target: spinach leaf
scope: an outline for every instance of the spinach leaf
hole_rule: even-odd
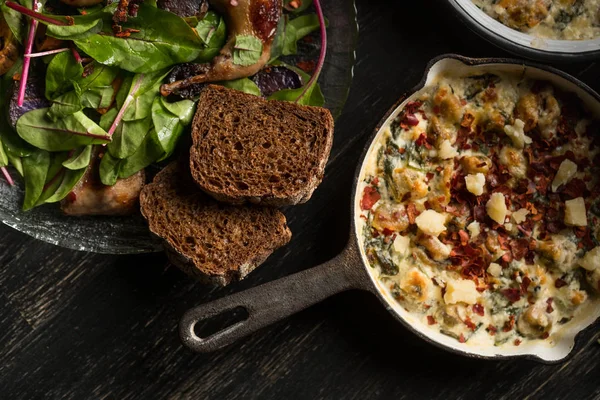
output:
[[[50,154],[43,150],[38,149],[29,156],[22,159],[23,169],[23,173],[25,180],[25,197],[23,205],[23,210],[26,211],[35,207],[37,201],[40,197],[44,188],[48,171],[50,164]]]
[[[319,84],[315,82],[313,86],[307,89],[305,94],[297,104],[316,106],[323,106],[325,102],[325,99]],[[269,96],[268,100],[296,101],[301,96],[305,89],[305,86],[295,89],[286,89],[278,91]],[[274,65],[282,65],[294,71],[299,74],[303,82],[307,82],[310,80],[310,76],[301,69],[279,62]]]
[[[107,133],[89,118],[81,111],[60,119],[55,122],[50,121],[46,115],[48,109],[44,108],[31,111],[23,115],[17,122],[17,131],[20,137],[37,148],[49,151],[64,151],[91,144],[105,144],[110,142],[110,138]]]
[[[43,186],[42,191],[35,204],[34,207],[44,204],[49,197],[53,195],[53,194],[60,185],[65,173],[65,168],[62,167],[62,163],[68,158],[68,153],[64,152],[58,153],[50,153],[50,162],[47,169],[46,178]]]
[[[258,96],[262,96],[261,92],[257,85],[249,78],[241,78],[235,80],[218,82],[218,84],[228,88],[234,89],[240,91]]]
[[[124,122],[146,118],[150,116],[152,104],[155,97],[159,96],[160,87],[165,76],[169,73],[169,69],[161,70],[146,74],[138,74],[132,77],[127,78],[123,83],[121,89],[117,95],[116,100],[118,108],[121,109],[125,104],[129,96],[131,100],[123,117]]]
[[[48,111],[47,115],[49,119],[56,122],[59,119],[73,114],[80,111],[84,108],[81,102],[81,98],[76,91],[72,91],[59,96],[53,100],[51,106]]]
[[[114,92],[114,88],[111,86],[102,86],[100,87],[94,87],[89,89],[81,94],[81,103],[84,108],[92,108],[96,109],[101,108],[107,108],[111,105],[113,98]]]
[[[285,34],[282,52],[283,55],[293,55],[297,53],[297,41],[309,34],[319,29],[319,22],[318,17],[314,14],[310,14],[306,15],[303,15],[289,21],[286,25],[285,30]]]
[[[56,55],[49,63],[46,74],[46,82],[45,95],[48,100],[52,100],[73,89],[73,83],[82,80],[82,76],[84,71],[83,66],[77,62],[71,52],[64,52]]]
[[[10,163],[18,172],[22,177],[24,175],[23,170],[22,158],[14,155],[9,151],[7,149],[7,155]]]
[[[0,18],[4,18],[8,26],[12,33],[19,42],[23,43],[26,38],[27,33],[25,26],[25,19],[22,14],[10,8],[5,5],[5,0],[0,3],[0,8],[1,14]]]
[[[85,173],[87,168],[81,168],[83,169],[76,170],[62,169],[59,175],[59,179],[55,181],[59,184],[52,190],[48,190],[51,194],[49,197],[43,200],[43,204],[59,202],[64,199],[73,189],[81,180]],[[38,200],[38,205],[42,204]],[[44,197],[42,194],[42,198]]]
[[[252,35],[237,35],[233,52],[233,63],[242,66],[248,66],[257,63],[262,55],[263,45],[260,39]]]
[[[108,152],[103,155],[99,167],[99,173],[101,182],[105,185],[110,186],[115,185],[119,177],[119,172],[123,161],[112,156]]]
[[[117,158],[122,159],[126,158],[134,154],[141,144],[150,129],[152,125],[152,117],[146,117],[146,118],[129,121],[122,121],[114,132],[112,142],[107,147],[111,155]]]
[[[82,79],[77,82],[80,86],[81,92],[85,92],[91,88],[102,87],[110,86],[119,74],[119,69],[95,62],[90,66],[86,66],[86,68],[92,68],[93,72],[89,75]]]
[[[8,164],[9,163],[8,156],[5,149],[0,137],[0,168],[2,167],[6,167]]]
[[[90,164],[92,153],[93,145],[89,145],[80,148],[73,151],[69,158],[62,163],[63,167],[64,167],[70,170],[79,170],[85,168]]]
[[[127,37],[116,37],[112,31],[110,22],[105,22],[102,32],[73,40],[76,45],[94,59],[102,64],[113,65],[131,72],[153,72],[176,64],[194,61],[200,54],[204,47],[201,39],[191,27],[181,18],[169,12],[141,3],[136,17],[130,17],[123,27],[125,29],[139,29],[138,33],[132,33]],[[110,15],[106,18],[110,20]]]
[[[137,151],[129,158],[122,160],[119,171],[119,178],[128,178],[163,157],[164,152],[155,130],[153,128],[146,136]]]
[[[62,40],[84,40],[89,37],[97,34],[101,32],[105,24],[106,20],[111,18],[111,14],[106,12],[100,12],[86,15],[70,16],[65,16],[47,15],[51,18],[66,23],[66,25],[57,25],[44,22],[40,20],[40,23],[43,23],[47,25],[46,35]],[[110,29],[110,22],[108,26]]]
[[[283,48],[285,40],[286,26],[288,19],[288,15],[283,15],[279,20],[276,32],[271,47],[270,60],[269,58],[268,64],[270,64],[277,60],[283,53]]]
[[[195,28],[200,38],[206,47],[204,48],[194,62],[207,62],[213,59],[220,51],[226,42],[227,34],[226,25],[223,18],[210,10],[203,19],[199,21]]]
[[[163,96],[155,98],[152,108],[152,118],[158,139],[165,154],[161,159],[166,159],[174,152],[177,142],[184,130],[190,123],[192,119],[195,105],[193,101],[188,100],[184,100],[174,103],[168,103]]]

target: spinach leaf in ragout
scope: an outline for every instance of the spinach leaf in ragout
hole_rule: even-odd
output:
[[[138,73],[146,73],[160,70],[173,65],[197,60],[205,46],[201,39],[191,27],[181,18],[169,12],[161,10],[146,4],[141,4],[136,17],[129,17],[127,22],[123,24],[123,29],[139,30],[139,32],[133,32],[128,36],[118,37],[112,32],[110,12],[107,17],[102,13],[104,20],[102,31],[74,40],[75,44],[95,60],[103,64],[115,66],[128,71]]]
[[[17,122],[17,131],[20,137],[32,145],[40,149],[53,152],[70,150],[81,146],[93,144],[106,144],[110,142],[111,138],[104,130],[82,112],[80,111],[52,122],[47,116],[48,109],[44,108],[31,111],[23,115]]]

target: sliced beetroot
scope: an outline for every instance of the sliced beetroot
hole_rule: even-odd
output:
[[[43,79],[35,78],[40,74],[34,74],[30,76],[26,85],[23,106],[21,107],[17,106],[17,101],[20,85],[19,81],[15,81],[13,87],[11,98],[9,104],[8,111],[9,121],[12,126],[15,127],[18,119],[24,114],[30,111],[51,106],[50,102],[45,98],[45,82]]]
[[[207,12],[208,6],[208,1],[204,0],[158,0],[158,7],[165,10],[173,13],[181,17],[186,17],[199,16]]]
[[[267,97],[280,90],[287,89],[296,89],[302,87],[302,81],[299,74],[283,66],[267,66],[258,72],[252,79],[259,88],[263,96]]]

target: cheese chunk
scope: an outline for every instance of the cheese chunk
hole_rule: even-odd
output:
[[[479,292],[476,290],[476,286],[474,282],[470,280],[456,280],[454,281],[449,281],[446,286],[446,291],[444,295],[444,300],[446,304],[455,304],[460,302],[470,304],[475,304],[480,296]]]
[[[507,209],[505,201],[505,196],[501,193],[496,192],[491,195],[490,198],[486,204],[486,210],[491,219],[500,224],[504,224],[507,213]]]
[[[569,182],[573,178],[577,172],[577,165],[570,160],[565,159],[560,165],[556,175],[552,183],[552,191],[555,192],[560,186],[565,184]]]
[[[450,141],[446,138],[440,145],[440,147],[438,153],[439,157],[446,160],[451,159],[459,155],[458,154],[457,149],[452,146]]]
[[[598,246],[593,249],[587,252],[582,259],[578,262],[581,267],[589,271],[599,270],[600,264],[600,246]]]
[[[417,217],[416,217],[415,221],[419,229],[423,232],[429,235],[436,237],[441,233],[446,230],[445,221],[446,223],[446,216],[433,210],[426,210]]]
[[[491,275],[495,277],[500,277],[502,274],[502,266],[496,263],[492,262],[489,266],[487,270],[487,272]]]
[[[468,191],[477,196],[483,194],[485,183],[485,177],[481,172],[476,174],[470,174],[465,176],[465,180]]]
[[[564,221],[566,225],[571,226],[587,226],[587,214],[585,204],[583,197],[579,197],[572,200],[567,200],[565,203],[565,216]]]
[[[512,213],[512,217],[515,222],[515,223],[519,224],[525,221],[526,217],[529,213],[529,209],[528,211],[526,208],[522,208]]]
[[[472,221],[467,227],[467,229],[470,233],[470,238],[473,239],[474,239],[479,236],[480,232],[481,234],[480,226],[479,222],[475,221]]]
[[[402,255],[406,254],[409,248],[410,242],[410,238],[407,236],[397,235],[393,243],[393,250],[397,253],[401,255]]]
[[[532,144],[532,139],[524,134],[524,130],[525,124],[521,119],[516,119],[513,125],[506,125],[504,128],[505,133],[510,137],[513,142],[514,146],[519,149],[523,149],[526,144]]]

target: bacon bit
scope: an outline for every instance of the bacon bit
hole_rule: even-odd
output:
[[[413,114],[407,114],[403,120],[404,124],[405,123],[409,126],[417,126],[419,123],[419,121],[417,117]]]
[[[565,185],[561,186],[559,189],[560,193],[567,196],[567,200],[576,198],[581,196],[585,197],[589,196],[590,193],[584,181],[578,178],[574,178]]]
[[[371,186],[367,186],[364,190],[360,205],[362,210],[370,210],[376,202],[380,200],[381,196],[379,192],[375,188]]]
[[[398,151],[400,154],[404,154],[406,151],[406,149],[404,148],[399,148]]]
[[[547,339],[549,336],[549,332],[544,332],[541,337],[541,339]]]
[[[463,334],[461,333],[459,337],[459,342],[461,343],[465,343],[466,341],[466,340]]]
[[[476,221],[480,222],[484,222],[486,218],[487,214],[486,209],[484,205],[478,205],[473,207],[473,217]]]
[[[428,325],[432,325],[436,324],[436,321],[434,317],[428,315],[427,317]]]
[[[391,236],[394,232],[393,230],[386,228],[384,228],[382,232],[383,235],[386,236]]]
[[[529,249],[529,241],[523,238],[521,239],[511,241],[511,251],[514,258],[514,259],[519,260],[523,259],[523,258],[527,253]]]
[[[430,181],[434,178],[434,174],[430,172],[429,171],[426,175],[426,183],[430,183],[428,182]]]
[[[502,332],[507,332],[511,331],[514,327],[515,323],[515,319],[514,315],[510,315],[509,320],[505,322],[505,323],[502,330],[504,331]]]
[[[469,241],[469,235],[466,231],[461,229],[458,233],[460,238],[460,242],[462,246],[466,246]]]
[[[497,330],[497,329],[494,325],[490,324],[489,324],[486,330],[488,331],[491,336],[494,336],[496,334]]]
[[[471,320],[468,316],[464,321],[463,321],[466,326],[473,331],[475,331],[477,327],[476,326]]]
[[[428,149],[430,149],[433,147],[432,146],[428,141],[427,135],[425,133],[421,133],[421,135],[419,136],[415,142],[415,145],[418,146],[423,146]]]
[[[372,179],[371,183],[373,186],[377,186],[379,183],[379,177],[374,177],[376,178]]]
[[[404,202],[408,201],[411,197],[411,192],[408,192],[404,194],[401,200],[403,202]]]
[[[522,281],[520,285],[522,294],[526,294],[530,285],[532,281],[529,277],[526,276],[522,278]]]
[[[555,280],[555,287],[560,289],[561,288],[568,285],[568,283],[562,279],[560,278],[559,278]]]
[[[553,305],[552,307],[553,301],[553,297],[551,297],[546,300],[547,305],[546,312],[548,313],[552,313],[554,310]]]
[[[521,293],[520,289],[510,288],[505,289],[501,290],[501,293],[512,303],[519,301],[521,297]]]
[[[423,104],[422,102],[418,101],[411,101],[406,104],[405,109],[408,112],[413,114],[418,112],[422,106]]]
[[[512,253],[508,252],[507,252],[506,253],[505,252],[501,258],[502,260],[503,261],[507,263],[511,262],[513,259]]]
[[[473,305],[473,311],[477,314],[481,316],[484,316],[485,312],[484,307],[479,303]]]
[[[411,202],[407,205],[406,210],[409,221],[410,224],[414,224],[417,216],[420,214],[416,208],[416,204]]]
[[[519,339],[515,339],[514,341],[514,345],[517,346],[518,346],[523,342]]]

